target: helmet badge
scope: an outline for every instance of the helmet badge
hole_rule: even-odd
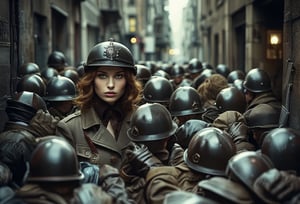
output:
[[[119,55],[119,52],[120,48],[118,49],[114,46],[113,39],[110,39],[110,41],[109,46],[105,47],[104,53],[104,57],[105,56],[111,60],[112,60],[116,59]]]
[[[198,164],[200,160],[200,154],[199,153],[195,153],[192,157],[192,161],[193,163]]]

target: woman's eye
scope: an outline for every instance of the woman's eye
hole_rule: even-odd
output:
[[[122,79],[124,76],[124,74],[118,74],[114,77],[117,79]]]
[[[107,78],[108,77],[104,74],[99,73],[97,76],[98,78],[103,79]]]

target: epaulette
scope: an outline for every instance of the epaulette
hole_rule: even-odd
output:
[[[63,119],[62,120],[63,122],[67,122],[73,119],[81,116],[81,111],[79,110],[67,116]]]

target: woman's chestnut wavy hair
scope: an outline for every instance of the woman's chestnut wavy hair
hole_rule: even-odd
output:
[[[80,80],[77,85],[78,95],[75,99],[74,102],[77,107],[78,107],[82,110],[90,108],[92,105],[97,96],[94,90],[94,80],[97,75],[97,69],[93,70],[91,70],[86,72],[85,74]],[[125,111],[131,112],[138,103],[140,102],[141,98],[141,94],[142,86],[139,81],[135,78],[134,74],[130,70],[124,69],[125,76],[126,82],[125,92],[123,96],[118,100],[118,103],[122,105],[121,106],[122,110]]]

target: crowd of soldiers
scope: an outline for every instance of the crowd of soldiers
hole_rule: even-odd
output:
[[[144,61],[134,62],[131,52],[123,44],[109,40],[96,45],[91,50],[87,60],[74,67],[67,64],[64,54],[58,51],[51,53],[48,59],[48,67],[42,70],[33,61],[20,66],[19,78],[14,95],[7,100],[6,111],[8,118],[0,135],[0,203],[137,203],[162,204],[185,203],[234,203],[238,204],[263,203],[300,203],[300,132],[280,123],[282,103],[272,93],[272,83],[267,73],[262,68],[254,68],[246,73],[240,70],[230,68],[223,63],[214,67],[207,63],[194,58],[183,64],[164,62]],[[118,99],[113,99],[118,93],[115,83],[124,83],[124,90]],[[105,96],[100,95],[104,79],[108,90]]]

